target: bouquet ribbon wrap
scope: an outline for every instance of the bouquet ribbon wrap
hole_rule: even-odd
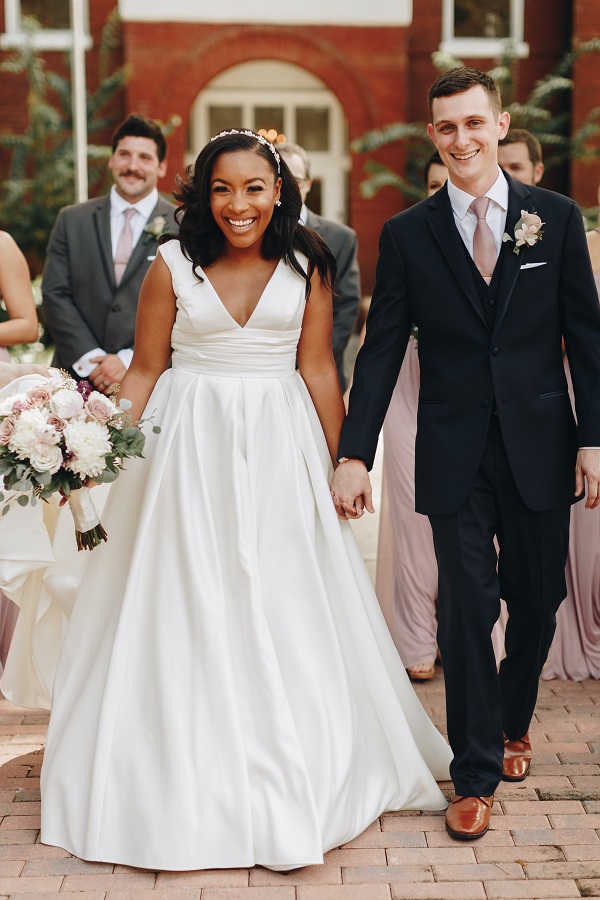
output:
[[[68,500],[75,524],[78,550],[85,549],[91,550],[101,542],[107,540],[107,536],[101,524],[88,488],[82,488],[71,491]]]

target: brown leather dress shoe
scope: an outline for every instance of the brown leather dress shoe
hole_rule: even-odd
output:
[[[452,800],[446,812],[445,819],[446,829],[451,836],[459,840],[473,840],[479,838],[485,834],[489,828],[491,811],[494,797],[469,797],[456,795]]]
[[[520,740],[511,740],[504,736],[504,755],[502,776],[502,780],[510,782],[519,782],[525,779],[529,771],[532,754],[531,746],[528,733]]]

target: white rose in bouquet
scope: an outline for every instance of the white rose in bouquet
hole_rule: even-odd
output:
[[[57,473],[63,462],[63,458],[61,450],[58,446],[44,443],[37,443],[31,451],[29,457],[31,465],[39,472],[48,472],[51,474]]]
[[[70,419],[79,415],[83,411],[84,403],[83,397],[76,391],[65,389],[60,389],[52,397],[49,404],[52,411],[58,416],[63,419]]]

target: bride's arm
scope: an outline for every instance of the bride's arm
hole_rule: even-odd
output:
[[[323,284],[316,270],[311,279],[311,292],[305,308],[301,335],[298,346],[298,362],[299,370],[313,401],[323,429],[331,457],[335,466],[340,433],[345,414],[345,411],[332,349],[332,324],[333,318],[331,293]]]
[[[157,381],[160,376],[168,367],[171,354],[171,334],[176,314],[176,298],[173,290],[171,272],[159,253],[148,271],[141,287],[136,320],[134,355],[130,366],[121,383],[118,400],[127,399],[133,404],[130,413],[133,420],[140,418]]]

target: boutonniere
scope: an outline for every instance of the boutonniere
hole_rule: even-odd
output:
[[[147,223],[143,230],[145,236],[144,239],[144,244],[146,244],[152,239],[157,241],[165,234],[169,232],[168,222],[167,217],[159,215]]]
[[[518,255],[520,251],[521,247],[533,246],[542,239],[543,234],[542,227],[545,224],[537,214],[529,212],[525,210],[521,210],[521,217],[515,226],[514,233],[514,238],[505,232],[502,238],[503,242],[510,241],[515,241],[515,246],[512,251]]]

